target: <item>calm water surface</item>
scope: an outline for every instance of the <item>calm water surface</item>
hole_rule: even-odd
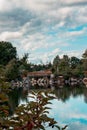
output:
[[[67,124],[68,126],[67,130],[87,130],[87,89],[85,88],[79,87],[75,88],[71,88],[67,87],[66,88],[60,89],[55,90],[55,94],[57,98],[58,99],[55,99],[51,101],[53,103],[49,106],[53,109],[50,110],[50,112],[49,116],[55,118],[56,121],[58,121],[58,124],[61,126],[63,126]],[[28,102],[29,100],[28,94],[30,93],[30,91],[24,90],[19,89],[21,90],[15,90],[15,91],[10,93],[9,96],[9,101],[11,108],[11,112],[13,113],[15,108],[19,105],[22,104],[26,104],[27,100]],[[51,129],[51,128],[46,129],[49,130],[56,130],[56,128]]]

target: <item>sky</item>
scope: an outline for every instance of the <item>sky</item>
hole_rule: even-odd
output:
[[[47,63],[51,61],[52,62],[55,56],[58,55],[61,57],[64,55],[68,55],[69,57],[74,56],[78,57],[80,58],[85,50],[87,49],[87,0],[0,0],[0,41],[7,41],[11,42],[13,46],[17,47],[18,56],[21,57],[25,54],[23,53],[29,53],[29,62],[36,63],[36,64],[41,63]]]

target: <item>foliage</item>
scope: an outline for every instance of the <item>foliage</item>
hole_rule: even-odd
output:
[[[43,129],[41,130],[45,130],[45,128],[50,127],[55,128],[55,127],[59,130],[65,130],[67,127],[67,125],[62,128],[59,127],[61,126],[58,126],[56,121],[52,118],[48,117],[49,112],[47,111],[51,108],[48,107],[48,104],[51,104],[50,100],[55,98],[52,93],[48,94],[48,92],[47,91],[43,93],[44,92],[39,91],[38,93],[32,91],[32,95],[29,95],[30,99],[31,97],[32,99],[28,104],[19,106],[16,110],[14,114],[15,115],[9,118],[5,118],[4,122],[5,123],[1,125],[8,128],[7,129],[7,130],[11,127],[15,130],[32,130],[33,128],[38,130]]]
[[[27,53],[23,54],[25,55],[20,59],[20,61],[22,64],[26,64],[28,62],[28,58],[29,54]]]
[[[60,61],[60,57],[58,55],[54,58],[53,63],[53,68],[54,72],[56,72],[57,75],[59,72],[59,67]]]
[[[5,73],[5,67],[1,65],[0,66],[0,128],[2,128],[3,128],[4,124],[3,126],[4,122],[4,119],[9,116],[9,110],[8,97],[7,93],[9,92],[9,86],[10,86],[8,82],[6,82]],[[0,130],[1,130],[2,129],[0,129]]]
[[[2,65],[0,65],[0,82],[4,80],[5,80],[5,67]]]
[[[74,56],[70,58],[70,65],[72,69],[75,69],[80,62],[80,58],[79,60],[78,58]]]
[[[7,105],[6,105],[8,102],[8,97],[4,94],[6,93],[1,93],[0,96],[0,117],[8,116],[9,112],[7,111],[9,110]]]
[[[66,55],[64,55],[60,62],[60,64],[59,68],[60,72],[62,75],[67,74],[70,72],[69,61],[69,57]]]
[[[7,82],[6,83],[5,71],[5,67],[4,66],[0,66],[0,92],[4,91],[2,92],[8,92],[8,89],[10,84]]]
[[[12,59],[6,66],[5,76],[8,81],[14,80],[14,79],[18,78],[19,74],[19,72],[18,63],[16,59]]]
[[[5,121],[5,120],[9,115],[9,110],[10,110],[8,101],[8,97],[7,93],[9,92],[9,83],[6,82],[2,80],[0,83],[0,130],[4,130],[3,129],[6,128]],[[1,129],[1,128],[2,128],[2,129]]]
[[[60,75],[64,75],[69,73],[70,72],[69,63],[69,57],[67,55],[63,55],[63,58],[60,59],[58,55],[54,58],[53,63],[54,73]]]
[[[11,60],[14,58],[16,58],[17,55],[16,48],[12,46],[13,45],[9,42],[7,42],[1,41],[0,44],[0,63],[1,65],[5,65]]]
[[[52,68],[52,64],[50,62],[46,64],[37,64],[39,65],[33,64],[31,62],[30,66],[30,70],[28,71],[34,71],[47,70]],[[29,68],[29,67],[28,66],[28,68]]]
[[[58,54],[54,59],[53,61],[53,65],[52,70],[53,68],[53,72],[56,76],[56,74],[59,75],[63,75],[64,77],[68,76],[66,77],[74,76],[83,77],[84,73],[84,69],[85,71],[87,68],[87,59],[85,58],[86,59],[82,59],[84,60],[78,58],[74,56],[73,55],[70,59],[67,55],[63,55],[63,58],[59,58]],[[84,54],[86,58],[86,56],[86,51]]]
[[[84,59],[87,59],[87,49],[86,49],[82,56],[83,56]]]
[[[87,71],[87,49],[86,49],[82,56],[83,56],[83,70],[86,71]],[[87,76],[86,72],[85,75],[86,76]]]

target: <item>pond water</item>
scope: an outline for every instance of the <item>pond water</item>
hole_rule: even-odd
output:
[[[55,96],[58,98],[51,101],[53,103],[49,106],[52,108],[49,112],[50,112],[49,116],[55,118],[56,121],[58,121],[58,124],[61,126],[68,125],[68,128],[65,130],[87,130],[87,89],[82,87],[77,87],[73,88],[69,87],[66,87],[62,89],[57,89],[53,92],[55,92]],[[28,95],[30,92],[29,90],[25,90],[19,89],[20,90],[15,90],[9,94],[9,102],[11,109],[11,113],[13,113],[15,108],[19,105],[21,104],[25,104],[29,99]],[[52,128],[49,128],[45,130],[56,130],[56,128],[50,129]],[[37,91],[39,90],[34,90]]]

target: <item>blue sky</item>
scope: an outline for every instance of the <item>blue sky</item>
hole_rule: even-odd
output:
[[[6,0],[0,0],[0,41],[10,41],[13,45],[13,46],[17,47],[18,55],[21,57],[25,53],[30,53],[29,60],[30,61],[34,63],[38,63],[41,61],[44,63],[46,63],[53,60],[53,58],[57,55],[61,56],[65,54],[69,55],[69,57],[73,56],[73,55],[77,57],[81,57],[82,53],[87,49],[87,0],[10,0],[12,1]]]

